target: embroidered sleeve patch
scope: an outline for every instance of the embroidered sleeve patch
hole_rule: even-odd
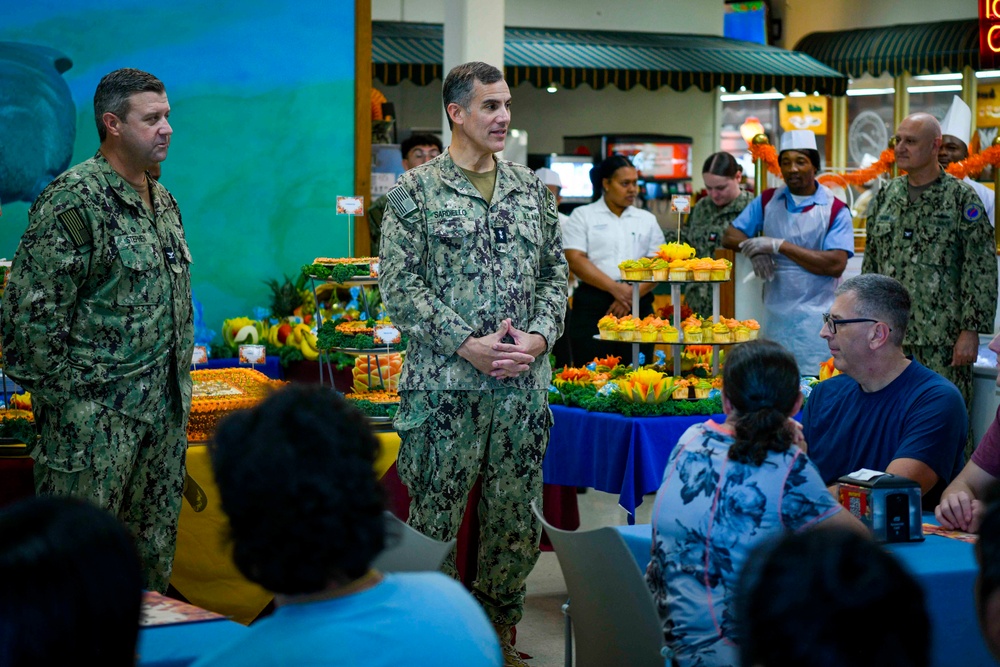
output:
[[[418,208],[416,204],[407,192],[398,186],[390,190],[386,196],[393,208],[396,214],[401,217],[406,217]]]
[[[63,226],[75,247],[79,248],[91,244],[92,240],[92,235],[89,227],[78,209],[74,208],[57,214],[57,218]]]
[[[963,214],[966,220],[970,222],[974,222],[982,217],[984,212],[981,205],[975,203],[966,205]]]

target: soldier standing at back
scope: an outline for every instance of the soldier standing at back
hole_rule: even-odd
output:
[[[972,188],[944,172],[937,160],[942,138],[939,121],[927,113],[916,113],[903,120],[896,131],[896,164],[908,173],[891,181],[878,194],[868,209],[867,236],[862,273],[881,273],[902,282],[912,297],[911,317],[903,350],[956,385],[970,408],[972,401],[972,366],[978,355],[978,333],[992,333],[997,299],[997,269],[994,234],[980,199]],[[970,434],[967,457],[973,447]]]
[[[552,422],[546,394],[551,375],[547,355],[562,331],[567,289],[567,267],[562,255],[556,203],[552,194],[528,168],[493,157],[503,149],[510,118],[510,92],[499,69],[475,61],[453,68],[444,82],[443,97],[453,134],[449,149],[439,157],[404,174],[388,196],[382,241],[380,287],[393,321],[408,333],[410,341],[399,385],[402,402],[395,421],[401,440],[397,470],[411,497],[410,525],[435,538],[448,541],[458,533],[471,487],[482,476],[478,571],[472,590],[498,630],[507,665],[525,665],[511,644],[512,629],[522,616],[526,578],[537,559],[540,527],[530,511],[530,501],[542,499],[541,466]],[[457,575],[453,554],[444,566],[447,573]]]
[[[162,82],[148,73],[122,68],[103,77],[93,98],[100,143],[98,154],[61,175],[45,189],[29,210],[29,224],[16,252],[0,318],[7,373],[31,393],[41,440],[32,452],[36,491],[40,495],[71,495],[87,498],[118,516],[131,531],[143,561],[146,588],[164,592],[170,579],[185,470],[186,426],[191,396],[190,363],[194,339],[189,268],[191,261],[176,200],[146,171],[166,158],[172,132],[168,119],[170,108]]]

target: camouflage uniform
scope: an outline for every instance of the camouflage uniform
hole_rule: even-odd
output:
[[[382,232],[382,222],[388,199],[383,195],[374,201],[371,205],[368,211],[368,218],[370,241],[370,251],[373,256],[378,256]]]
[[[480,337],[494,332],[507,317],[518,329],[543,335],[550,348],[562,332],[567,290],[567,276],[554,197],[528,168],[505,161],[498,162],[495,191],[489,205],[447,153],[404,174],[390,194],[383,222],[380,287],[393,321],[411,338],[400,379],[401,404],[395,423],[401,439],[397,470],[411,496],[410,523],[420,531],[444,541],[457,535],[471,488],[479,475],[483,477],[483,498],[478,511],[482,527],[474,593],[496,625],[514,625],[521,619],[526,578],[538,557],[539,529],[530,509],[530,501],[541,499],[542,479],[541,466],[552,421],[546,398],[551,373],[546,353],[538,356],[529,371],[513,379],[497,379],[481,373],[456,353],[468,336]],[[454,556],[450,556],[444,570],[455,576]]]
[[[697,257],[714,257],[716,249],[722,248],[722,237],[725,230],[752,200],[753,196],[750,192],[741,191],[733,201],[720,208],[707,196],[702,197],[696,204],[690,215],[686,225],[681,228],[682,241],[697,249]],[[713,310],[712,297],[712,287],[708,285],[684,285],[683,290],[686,302],[693,311],[703,316],[710,316]]]
[[[47,187],[29,210],[29,225],[16,252],[0,318],[7,373],[31,393],[41,439],[34,449],[36,491],[40,494],[69,494],[88,498],[116,514],[129,526],[144,562],[148,589],[165,590],[170,577],[185,470],[186,425],[191,399],[190,361],[194,340],[188,251],[176,201],[162,185],[148,178],[155,217],[137,194],[99,154],[64,173]]]
[[[978,195],[971,187],[943,172],[941,177],[926,189],[915,204],[909,202],[906,176],[895,179],[880,191],[868,208],[867,237],[862,272],[888,275],[900,281],[909,291],[912,303],[910,319],[903,349],[920,362],[948,379],[958,387],[970,408],[972,400],[972,366],[950,367],[954,345],[962,329],[991,334],[997,300],[997,266],[993,230]]]

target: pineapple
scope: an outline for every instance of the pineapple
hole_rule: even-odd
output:
[[[311,300],[304,298],[304,293],[285,275],[283,284],[274,279],[265,281],[271,291],[271,301],[270,308],[272,317],[282,319],[292,316],[295,310],[305,303],[311,303]]]

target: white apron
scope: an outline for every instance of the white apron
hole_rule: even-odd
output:
[[[763,285],[763,299],[766,320],[761,323],[763,336],[781,343],[795,356],[801,375],[819,375],[819,365],[830,357],[828,345],[819,335],[822,324],[822,314],[829,311],[840,279],[812,274],[784,256],[775,254],[775,279]],[[783,239],[804,248],[821,250],[830,225],[834,196],[827,188],[827,204],[815,204],[800,212],[790,212],[786,207],[796,207],[785,186],[779,189],[765,207],[762,231],[763,236]],[[783,190],[786,194],[784,198],[777,197]]]

